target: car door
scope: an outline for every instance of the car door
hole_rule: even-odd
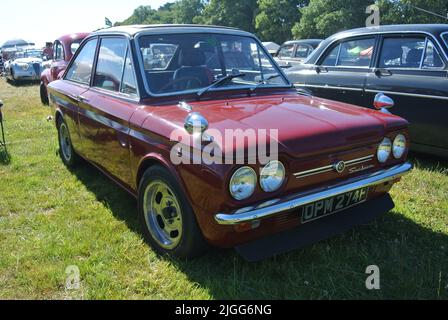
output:
[[[332,44],[326,49],[313,68],[307,72],[304,85],[312,91],[316,96],[349,103],[357,105],[365,105],[364,86],[367,76],[372,65],[372,59],[377,40],[377,36],[368,36],[345,39]]]
[[[366,94],[372,99],[379,92],[383,92],[395,100],[395,107],[391,110],[395,114],[403,117],[410,122],[410,133],[413,144],[419,144],[439,148],[448,148],[448,128],[447,124],[448,91],[447,62],[441,50],[433,38],[425,34],[415,34],[397,35],[392,34],[381,37],[381,49],[376,64],[377,68],[368,77],[366,83]]]
[[[65,60],[65,54],[64,49],[60,41],[56,40],[54,44],[54,56],[53,60],[51,64],[50,71],[51,81],[49,82],[57,80],[59,75],[65,68],[67,64]]]
[[[82,103],[80,100],[83,94],[89,90],[93,64],[98,40],[94,37],[85,44],[71,65],[66,75],[58,89],[58,92],[50,91],[50,99],[56,103],[63,112],[65,121],[68,126],[72,143],[76,151],[82,155],[84,154],[83,142],[80,135],[79,126],[79,109],[82,108]]]
[[[80,133],[83,140],[83,147],[89,159],[126,184],[132,185],[132,176],[130,166],[129,133],[129,120],[139,106],[133,65],[127,38],[123,37],[103,37],[99,45],[98,55],[91,88],[81,96],[82,105],[79,116],[80,122]]]

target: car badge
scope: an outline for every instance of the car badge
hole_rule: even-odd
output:
[[[338,162],[333,165],[333,169],[338,173],[340,174],[344,172],[346,168],[346,163],[344,161],[340,161]]]

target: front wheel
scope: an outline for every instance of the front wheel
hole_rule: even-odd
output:
[[[75,152],[73,148],[68,128],[64,120],[59,118],[57,125],[58,132],[59,150],[60,155],[62,160],[67,167],[71,167],[75,166],[78,160],[77,154]]]
[[[49,101],[47,91],[47,89],[43,81],[41,81],[40,86],[40,95],[41,101],[43,105],[49,105]]]
[[[162,254],[166,253],[181,258],[194,258],[202,255],[207,250],[207,245],[200,230],[193,212],[181,189],[169,171],[160,166],[154,166],[146,170],[143,176],[139,188],[138,204],[139,214],[139,220],[142,227],[145,238],[155,251]]]

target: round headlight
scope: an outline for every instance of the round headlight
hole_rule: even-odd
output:
[[[388,138],[384,138],[379,147],[378,150],[377,154],[378,160],[381,163],[385,163],[389,158],[391,154],[392,150],[392,143],[390,139]]]
[[[407,147],[407,143],[406,138],[404,135],[400,134],[398,134],[393,143],[393,155],[395,159],[399,159],[403,156],[405,152]]]
[[[235,172],[231,178],[229,187],[232,197],[238,200],[244,200],[248,198],[253,195],[257,182],[257,176],[255,172],[252,168],[248,167],[242,167]]]
[[[271,161],[261,170],[260,181],[261,188],[266,192],[273,192],[278,190],[282,185],[285,179],[285,168],[283,164],[279,161]]]

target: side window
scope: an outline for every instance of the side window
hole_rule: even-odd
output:
[[[133,96],[137,96],[137,86],[135,77],[134,72],[134,68],[132,62],[132,58],[131,60],[129,49],[126,57],[123,75],[121,90],[122,93],[127,94]]]
[[[94,86],[102,89],[119,92],[120,88],[123,71],[125,57],[127,49],[127,41],[123,38],[103,38],[101,42],[95,74],[94,81]]]
[[[59,41],[56,41],[54,46],[55,50],[54,48],[55,53],[54,56],[54,60],[63,60],[64,58],[63,46],[62,45]]]
[[[294,47],[293,43],[292,45],[286,45],[281,47],[278,56],[280,58],[289,58],[293,56]]]
[[[373,50],[375,43],[375,38],[370,38],[368,39],[360,39],[348,41],[341,43],[341,48],[337,62],[336,66],[359,67],[369,67],[372,58]]]
[[[85,44],[78,55],[68,71],[65,79],[89,85],[91,77],[92,69],[94,61],[97,44],[97,39],[92,39]]]
[[[332,49],[327,55],[324,59],[321,65],[324,66],[335,66],[336,64],[340,49],[340,47],[342,46],[338,45]]]
[[[425,43],[426,39],[423,37],[401,38],[388,38],[384,39],[381,53],[379,66],[382,68],[420,68],[425,49]]]
[[[298,58],[306,58],[310,55],[312,51],[311,47],[310,47],[306,45],[298,45],[296,50],[295,57]]]
[[[423,68],[443,68],[444,64],[442,59],[437,49],[434,44],[431,40],[428,40],[426,48],[425,57],[423,63]]]

